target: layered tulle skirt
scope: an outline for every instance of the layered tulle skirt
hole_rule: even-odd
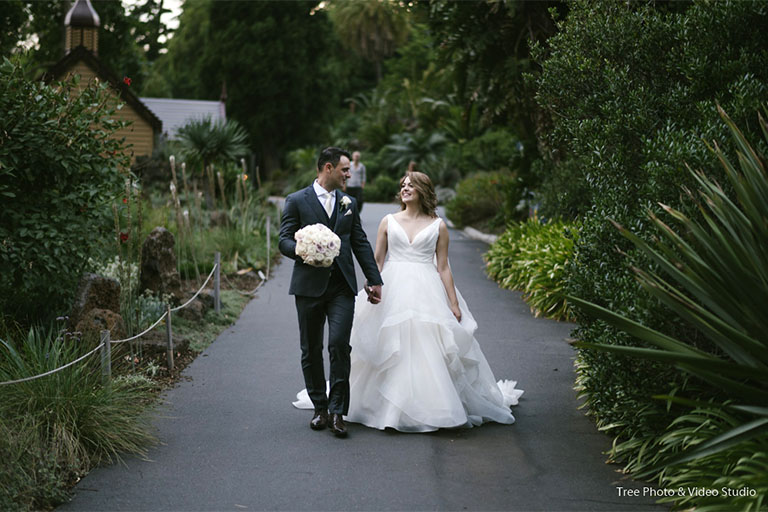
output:
[[[407,432],[423,432],[452,427],[470,427],[488,421],[510,424],[515,421],[510,409],[523,392],[515,388],[515,381],[496,381],[474,335],[478,325],[457,289],[457,294],[462,315],[461,322],[457,321],[450,309],[444,286],[433,263],[387,261],[382,272],[383,286],[381,304],[371,305],[364,290],[358,294],[351,338],[350,410],[345,419],[379,429],[392,428]],[[310,408],[311,404],[304,390],[293,405]]]

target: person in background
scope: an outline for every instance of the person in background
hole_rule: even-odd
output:
[[[355,151],[352,155],[352,161],[350,165],[350,178],[347,182],[345,192],[357,200],[358,212],[362,212],[363,202],[363,191],[366,180],[366,167],[360,160],[361,155],[359,151]]]

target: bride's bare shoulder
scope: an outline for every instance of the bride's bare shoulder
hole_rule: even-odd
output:
[[[438,230],[440,238],[446,238],[446,240],[449,236],[449,233],[447,223],[441,218],[440,217]]]

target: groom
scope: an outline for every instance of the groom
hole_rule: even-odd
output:
[[[362,228],[356,201],[340,191],[350,174],[350,153],[339,148],[329,147],[321,151],[317,164],[317,178],[313,184],[286,197],[280,230],[279,247],[282,254],[295,260],[289,291],[295,298],[299,321],[302,369],[306,387],[315,409],[310,425],[314,431],[327,427],[338,437],[346,437],[347,431],[343,419],[349,408],[350,338],[357,286],[352,254],[356,257],[370,286],[365,287],[371,303],[380,302],[382,281],[370,245]],[[307,264],[295,253],[296,245],[294,235],[300,228],[317,223],[325,224],[341,238],[340,253],[329,268]],[[326,317],[329,325],[328,349],[330,357],[329,393],[327,396],[323,357],[323,334]]]

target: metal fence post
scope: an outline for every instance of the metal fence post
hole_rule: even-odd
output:
[[[105,385],[109,384],[111,377],[111,353],[110,330],[100,330],[100,341],[103,345],[101,351],[101,361],[103,381]]]
[[[169,371],[173,371],[174,365],[173,344],[171,311],[170,304],[167,304],[166,315],[166,325],[167,347],[167,355],[168,367]]]
[[[215,252],[215,261],[214,284],[214,303],[215,313],[220,313],[220,256],[220,252]]]
[[[271,242],[271,217],[267,215],[266,220],[266,244],[267,248],[266,263],[266,279],[269,280],[270,266]]]

